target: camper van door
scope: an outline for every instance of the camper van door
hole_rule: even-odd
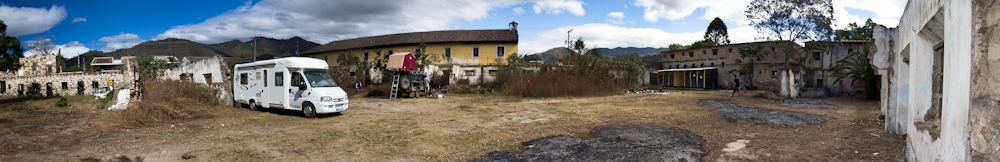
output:
[[[286,108],[287,98],[287,94],[289,93],[287,89],[285,78],[286,73],[284,67],[275,67],[270,73],[271,77],[269,77],[269,84],[270,84],[268,88],[270,92],[269,94],[270,102],[271,107],[275,107]]]
[[[308,94],[303,94],[310,89],[304,90],[300,90],[300,85],[306,82],[300,72],[296,71],[291,71],[290,82],[288,88],[292,93],[288,94],[290,95],[289,107],[295,109],[301,109],[301,104],[306,100],[303,97]]]

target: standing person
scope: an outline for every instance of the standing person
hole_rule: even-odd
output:
[[[739,80],[737,75],[734,75],[734,79],[733,82],[734,84],[733,89],[733,93],[731,97],[740,95],[739,89],[740,87],[740,80]]]
[[[360,81],[356,81],[356,83],[354,84],[356,91],[356,93],[359,93],[359,90],[361,86],[361,82]]]

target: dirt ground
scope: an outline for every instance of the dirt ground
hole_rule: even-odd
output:
[[[224,106],[205,107],[209,109],[230,112],[223,116],[173,123],[166,123],[138,129],[126,129],[114,126],[113,111],[100,110],[98,101],[86,96],[70,97],[70,107],[57,108],[52,105],[58,99],[0,99],[0,161],[43,161],[114,160],[122,157],[150,161],[465,161],[482,157],[493,151],[520,153],[523,142],[560,135],[586,138],[595,127],[607,125],[636,125],[669,128],[676,127],[700,137],[705,151],[702,161],[904,161],[905,137],[886,133],[882,129],[877,102],[847,98],[798,99],[805,101],[823,101],[837,108],[811,109],[788,107],[744,96],[730,99],[722,97],[729,91],[673,91],[669,94],[635,94],[581,98],[522,98],[496,94],[449,94],[443,99],[405,99],[390,101],[386,99],[351,96],[351,107],[341,115],[327,115],[312,119],[299,117],[295,111],[273,110],[262,112]],[[829,117],[829,121],[793,128],[731,122],[712,111],[717,108],[699,105],[699,100],[716,98],[768,110],[804,113]],[[744,148],[732,152],[722,151],[728,144],[739,140],[745,144]]]

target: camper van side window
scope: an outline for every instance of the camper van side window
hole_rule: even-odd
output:
[[[239,75],[241,85],[246,85],[248,84],[247,77],[247,73],[241,73],[240,76]]]
[[[294,86],[298,87],[303,82],[301,75],[297,72],[293,72],[292,75],[291,81],[291,85],[289,86]]]
[[[275,86],[283,86],[283,73],[281,72],[276,72],[275,71],[274,76],[275,82],[274,80]]]

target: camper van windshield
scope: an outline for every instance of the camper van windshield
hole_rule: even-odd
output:
[[[308,70],[304,72],[304,73],[312,87],[337,87],[336,83],[329,74],[324,69],[323,71],[317,70]]]

